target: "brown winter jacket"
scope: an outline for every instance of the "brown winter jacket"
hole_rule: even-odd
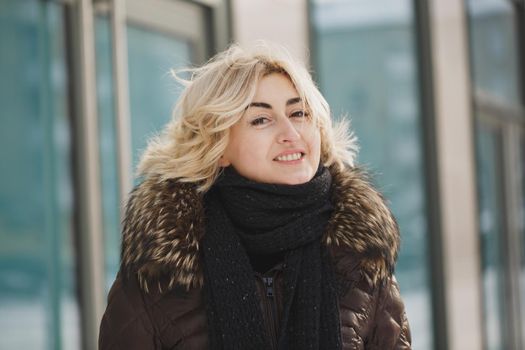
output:
[[[133,191],[129,200],[124,225],[121,270],[110,291],[107,308],[100,326],[99,350],[208,349],[206,307],[202,291],[203,279],[198,243],[204,234],[204,212],[201,195],[196,192],[193,185],[150,177]],[[332,192],[333,213],[324,236],[324,241],[332,257],[336,278],[345,286],[339,296],[339,309],[343,349],[367,349],[372,350],[411,349],[410,330],[397,284],[392,274],[399,245],[399,232],[395,221],[379,193],[373,189],[359,170],[351,169],[340,172],[332,168],[333,183]],[[282,269],[280,264],[263,276],[254,272],[254,279],[258,288],[267,331],[274,343],[278,334],[280,313],[282,306]]]

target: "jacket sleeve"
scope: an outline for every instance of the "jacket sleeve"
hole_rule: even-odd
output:
[[[403,350],[407,350],[411,349],[411,334],[404,306],[395,277],[391,276],[386,278],[380,285],[379,289],[377,306],[374,320],[373,329],[369,343],[371,349],[377,350],[382,349]]]
[[[136,281],[123,282],[118,276],[110,291],[108,298],[108,304],[101,322],[99,336],[99,350],[149,350],[160,349],[160,345],[158,340],[155,336],[154,328],[146,310],[141,292]]]

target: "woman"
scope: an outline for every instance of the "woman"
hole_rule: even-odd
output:
[[[173,120],[167,127],[162,137],[150,143],[138,167],[144,181],[131,192],[124,221],[121,268],[109,295],[108,305],[101,326],[99,344],[102,349],[411,349],[410,331],[393,272],[399,245],[398,227],[380,194],[369,185],[362,172],[353,167],[354,147],[344,123],[335,128],[331,125],[329,108],[306,69],[282,53],[271,49],[249,51],[233,46],[194,71],[175,109]]]

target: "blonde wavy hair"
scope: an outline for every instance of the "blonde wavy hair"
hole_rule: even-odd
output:
[[[283,74],[291,80],[312,118],[320,129],[321,139],[321,161],[326,166],[334,166],[341,168],[353,165],[357,149],[355,139],[349,131],[349,124],[344,117],[336,126],[332,125],[330,107],[316,86],[304,65],[293,59],[284,48],[264,43],[260,44],[250,49],[244,49],[236,44],[231,45],[228,49],[216,55],[201,67],[184,69],[177,72],[172,72],[175,79],[185,86],[174,110],[172,119],[166,126],[161,134],[151,139],[139,162],[138,169],[138,176],[158,176],[164,179],[177,179],[184,182],[194,182],[198,184],[198,190],[204,192],[211,187],[220,173],[219,160],[228,145],[230,128],[242,117],[244,112],[253,100],[259,79],[273,73]],[[188,80],[181,78],[181,73],[189,73],[191,77]]]

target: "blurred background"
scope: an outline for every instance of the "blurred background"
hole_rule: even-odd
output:
[[[246,45],[262,38],[282,44],[309,66],[336,119],[347,113],[361,145],[358,162],[369,169],[377,186],[386,194],[402,230],[402,248],[396,272],[412,329],[414,350],[462,349],[513,350],[525,349],[525,89],[525,0],[147,0],[0,0],[0,349],[96,349],[99,320],[105,308],[106,295],[118,269],[120,249],[120,219],[123,201],[134,183],[133,170],[148,138],[167,122],[181,89],[170,76],[169,69],[201,64],[234,40]]]

